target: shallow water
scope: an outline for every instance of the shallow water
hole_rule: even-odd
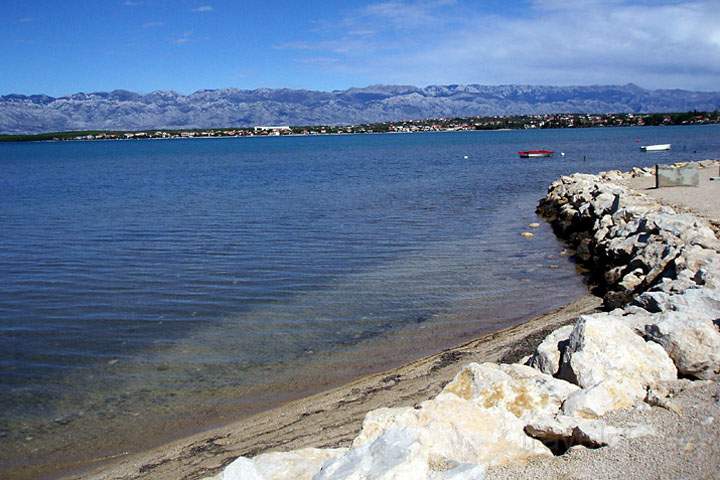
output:
[[[518,234],[537,218],[532,211],[550,182],[562,174],[717,157],[720,150],[720,126],[704,126],[243,139],[0,144],[0,367],[0,435],[8,446],[0,455],[0,471],[15,472],[16,465],[40,463],[61,454],[72,467],[74,459],[65,445],[93,445],[93,454],[108,455],[133,450],[369,372],[387,368],[486,331],[501,328],[572,301],[585,290],[573,265],[557,253],[563,248],[544,223],[531,241]],[[521,160],[514,152],[529,148],[550,148],[567,153],[551,159]],[[672,152],[640,153],[639,144],[674,143]],[[364,348],[382,344],[386,354],[363,359]],[[326,365],[324,376],[302,376]]]

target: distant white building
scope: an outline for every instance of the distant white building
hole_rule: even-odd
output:
[[[291,130],[290,126],[282,125],[284,126],[255,126],[254,129],[255,132],[272,132],[272,133],[276,132],[280,133],[281,132],[287,132],[291,131]]]

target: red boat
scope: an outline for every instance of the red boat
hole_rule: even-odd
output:
[[[550,150],[528,150],[524,151],[517,152],[521,158],[531,158],[550,157],[554,155],[554,151]]]

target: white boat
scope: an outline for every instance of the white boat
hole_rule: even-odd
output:
[[[533,150],[521,151],[517,154],[522,158],[534,158],[549,157],[553,156],[554,152],[555,151],[549,150],[542,149],[544,150]]]
[[[671,148],[671,144],[656,144],[658,145],[654,145],[642,146],[640,147],[642,151],[647,151],[645,152],[654,151],[663,151],[670,150]]]

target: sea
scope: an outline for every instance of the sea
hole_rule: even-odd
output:
[[[144,449],[341,384],[359,376],[388,369],[560,307],[586,294],[585,280],[550,229],[533,211],[550,183],[561,175],[720,157],[720,125],[321,136],[119,141],[84,141],[0,144],[0,445],[0,478],[35,478],[83,468],[100,460]],[[556,150],[553,158],[520,159],[517,151],[539,148]],[[639,145],[672,143],[671,152],[643,153]],[[536,235],[531,240],[519,235],[529,229]]]

